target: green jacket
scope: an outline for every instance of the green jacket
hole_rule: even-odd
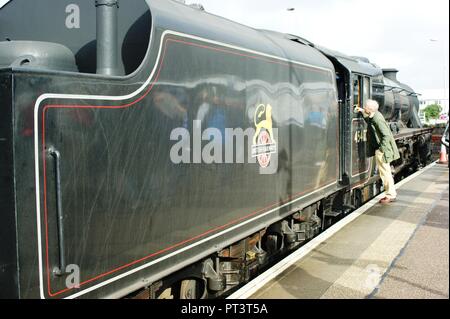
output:
[[[372,118],[369,117],[363,112],[364,119],[368,125],[367,138],[367,143],[366,152],[368,157],[371,157],[375,155],[375,152],[378,148],[384,154],[383,158],[386,163],[389,163],[400,158],[399,152],[392,133],[389,127],[382,114],[378,110]]]

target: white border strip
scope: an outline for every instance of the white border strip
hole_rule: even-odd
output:
[[[34,136],[35,158],[35,176],[36,198],[37,231],[38,239],[39,276],[40,286],[40,294],[42,299],[45,299],[44,286],[44,274],[42,246],[41,216],[39,162],[39,134],[38,130],[39,126],[38,120],[39,116],[39,108],[43,101],[49,99],[71,99],[115,101],[126,100],[134,97],[144,90],[150,83],[159,65],[165,37],[170,34],[199,41],[233,49],[249,53],[299,65],[307,66],[316,69],[323,70],[330,73],[333,80],[333,70],[295,61],[232,45],[170,30],[167,30],[162,33],[157,57],[154,67],[145,83],[138,89],[134,92],[123,96],[80,95],[72,94],[51,94],[49,93],[41,95],[36,101],[34,109]],[[67,297],[68,298],[75,298],[138,271],[186,250],[203,243],[206,241],[226,233],[249,222],[253,221],[305,197],[335,184],[335,182],[297,199],[286,204],[233,227],[181,249],[163,257],[105,281]],[[154,29],[152,25],[150,44],[151,46]]]
[[[265,285],[288,268],[310,253],[323,242],[331,237],[344,227],[366,212],[371,208],[376,205],[381,198],[385,196],[383,192],[370,201],[353,212],[348,216],[341,220],[303,246],[268,270],[257,277],[246,285],[229,296],[227,299],[246,299],[253,295]],[[410,181],[436,165],[436,162],[433,163],[421,170],[409,176],[396,184],[397,188]]]

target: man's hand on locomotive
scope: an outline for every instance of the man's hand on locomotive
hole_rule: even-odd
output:
[[[355,114],[360,112],[365,120],[372,117],[374,113],[375,112],[372,112],[368,109],[366,107],[362,108],[357,105],[355,105],[354,112]]]
[[[362,116],[366,115],[366,116],[371,114],[365,110],[366,109],[360,107],[357,105],[355,105],[354,112],[354,113],[358,113],[360,112],[364,115]]]

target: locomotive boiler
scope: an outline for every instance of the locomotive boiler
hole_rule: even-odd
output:
[[[112,0],[13,0],[0,10],[0,147],[0,234],[0,296],[12,298],[198,298],[219,296],[247,280],[279,254],[299,246],[383,190],[373,160],[365,155],[366,123],[353,109],[370,98],[378,100],[398,143],[402,158],[393,164],[397,176],[425,165],[429,159],[430,130],[422,128],[417,116],[417,93],[394,78],[395,70],[383,70],[365,58],[349,56],[314,44],[298,36],[251,28],[171,0],[122,1]]]

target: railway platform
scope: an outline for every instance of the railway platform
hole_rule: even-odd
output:
[[[449,171],[446,165],[432,164],[397,184],[398,192],[397,201],[386,205],[378,204],[381,194],[333,226],[239,290],[230,295],[229,299],[301,299],[380,298],[393,299],[400,298],[449,299]]]

